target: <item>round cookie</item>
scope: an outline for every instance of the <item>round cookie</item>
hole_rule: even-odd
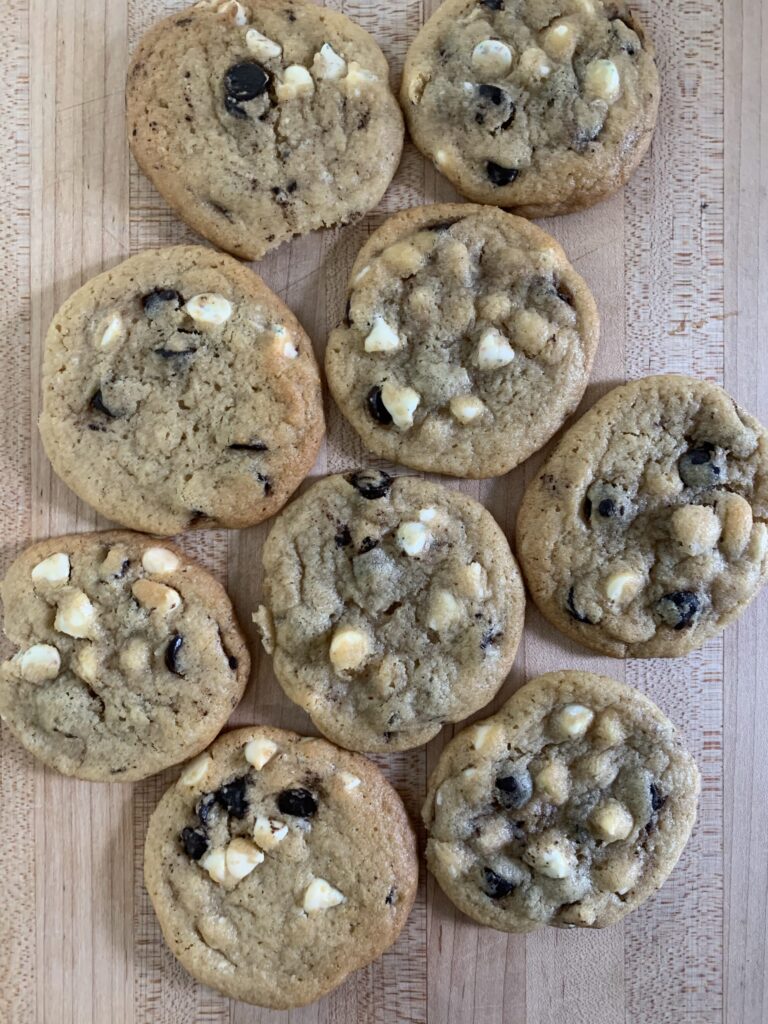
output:
[[[223,249],[248,260],[260,259],[268,250],[293,237],[323,227],[345,223],[377,205],[398,167],[404,135],[401,111],[390,89],[388,63],[373,38],[345,15],[302,0],[256,0],[251,3],[210,0],[166,18],[144,35],[130,65],[127,88],[127,112],[130,147],[139,165],[165,199],[191,227]]]
[[[524,593],[519,572],[504,535],[490,514],[478,503],[462,493],[412,477],[391,478],[384,472],[372,470],[324,478],[298,499],[275,521],[264,548],[264,604],[255,615],[266,650],[274,653],[274,672],[289,697],[307,711],[315,725],[330,739],[350,749],[385,752],[408,749],[426,742],[446,723],[461,720],[489,702],[498,691],[514,660],[524,621]]]
[[[444,204],[407,210],[390,218],[365,244],[352,269],[347,320],[332,333],[326,352],[326,372],[331,393],[368,448],[381,456],[423,470],[473,478],[504,474],[545,443],[579,403],[587,383],[598,340],[599,324],[595,302],[585,282],[572,268],[558,243],[535,225],[493,208],[461,204]]]
[[[20,651],[0,667],[0,715],[28,751],[62,773],[94,781],[131,781],[144,778],[199,753],[218,734],[242,695],[248,679],[250,658],[230,602],[220,583],[175,547],[137,534],[119,531],[58,537],[32,544],[13,562],[2,585],[6,635]]]
[[[128,527],[167,535],[192,527],[248,527],[277,512],[313,465],[324,433],[321,386],[311,343],[294,316],[252,271],[231,258],[203,247],[182,246],[147,251],[92,279],[67,300],[55,316],[46,338],[43,373],[43,410],[39,425],[44,447],[57,473],[77,494],[104,515]]]
[[[185,968],[200,981],[234,998],[279,1009],[309,1004],[340,984],[349,974],[376,959],[394,942],[404,925],[414,901],[419,876],[415,837],[399,796],[372,762],[315,738],[305,738],[280,729],[256,726],[228,733],[191,764],[160,801],[150,820],[145,851],[145,882],[168,945]]]
[[[496,715],[459,733],[446,747],[431,778],[422,814],[428,831],[427,862],[445,893],[462,911],[481,923],[506,932],[525,932],[546,924],[561,927],[603,927],[614,923],[641,904],[662,885],[674,867],[694,825],[700,776],[673,725],[646,696],[609,678],[572,670],[540,676],[518,690]]]
[[[667,374],[638,380],[612,390],[568,431],[525,492],[517,523],[517,551],[530,592],[545,617],[562,631],[587,646],[616,657],[676,657],[696,649],[738,616],[756,593],[768,573],[768,433],[755,419],[740,409],[723,390],[707,381]]]
[[[552,216],[591,206],[626,183],[649,146],[658,111],[659,83],[653,48],[636,19],[619,0],[446,0],[422,29],[408,50],[400,95],[410,133],[419,148],[462,194],[475,201],[511,208],[528,217]]]

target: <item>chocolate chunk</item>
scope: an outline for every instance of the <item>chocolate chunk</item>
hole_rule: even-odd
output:
[[[362,541],[358,549],[358,554],[364,554],[376,548],[379,544],[379,540],[371,537],[365,537]]]
[[[500,640],[503,635],[503,633],[493,626],[490,626],[484,633],[481,639],[480,644],[481,649],[485,651],[490,647],[496,644]]]
[[[314,816],[318,808],[317,801],[311,792],[302,788],[284,790],[277,796],[277,805],[280,812],[292,816],[305,818]]]
[[[216,797],[214,793],[207,793],[198,802],[196,809],[196,813],[203,826],[208,824],[217,805]]]
[[[238,442],[228,445],[229,450],[238,451],[263,452],[269,450],[267,445],[260,441],[254,441],[250,442]]]
[[[691,627],[701,607],[700,597],[693,591],[677,591],[663,596],[658,602],[656,607],[658,615],[662,622],[677,631]]]
[[[484,875],[484,881],[483,890],[486,895],[495,900],[502,899],[511,893],[515,889],[515,884],[501,876],[488,867],[484,867],[483,871]]]
[[[244,775],[222,786],[214,795],[217,802],[233,817],[241,819],[245,816],[248,806],[246,795],[247,776]]]
[[[380,386],[374,386],[369,392],[366,399],[369,412],[372,418],[381,424],[387,426],[392,423],[392,416],[384,404],[381,395],[382,390]]]
[[[101,414],[111,419],[116,418],[116,414],[109,409],[104,402],[101,389],[98,389],[91,398],[89,404],[89,408],[93,411]]]
[[[375,500],[383,498],[388,494],[394,479],[384,471],[376,470],[364,470],[346,476],[345,478],[349,484],[355,488],[362,497],[368,500]]]
[[[179,661],[179,655],[184,642],[183,637],[176,633],[169,641],[165,653],[165,664],[169,671],[182,677],[185,674],[180,670]]]
[[[166,289],[158,288],[144,295],[142,301],[144,312],[151,318],[159,314],[164,310],[170,307],[174,311],[180,309],[184,303],[184,299],[178,291],[171,289]]]
[[[224,77],[225,99],[225,106],[228,112],[239,118],[247,116],[238,104],[249,101],[263,94],[267,89],[269,82],[269,75],[261,65],[254,61],[247,61],[231,66]]]
[[[718,486],[726,481],[726,466],[724,453],[719,453],[715,445],[705,442],[688,450],[678,459],[678,470],[683,483],[691,488],[700,489]]]
[[[519,175],[519,170],[515,168],[510,168],[504,167],[492,161],[486,162],[486,169],[487,175],[492,184],[498,187],[502,187],[513,183]]]
[[[203,831],[189,827],[185,827],[180,834],[180,839],[185,852],[191,859],[197,861],[204,855],[208,848],[209,843],[207,837]]]
[[[584,624],[594,624],[589,618],[581,614],[576,608],[574,602],[574,592],[575,588],[572,586],[569,591],[566,603],[566,609],[571,616],[577,621]]]
[[[351,544],[352,542],[351,534],[348,525],[345,524],[338,527],[335,537],[335,544],[337,548],[343,548]]]
[[[522,771],[509,775],[497,777],[495,781],[496,795],[499,802],[503,807],[511,809],[520,809],[530,801],[533,793],[533,785],[529,771]]]

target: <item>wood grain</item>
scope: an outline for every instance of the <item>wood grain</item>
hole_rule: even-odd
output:
[[[677,870],[659,895],[620,926],[594,933],[545,931],[526,937],[500,935],[463,919],[426,876],[413,915],[396,947],[325,1000],[302,1011],[279,1014],[232,1002],[194,983],[164,948],[142,881],[142,848],[147,819],[173,772],[132,787],[90,785],[63,779],[36,764],[3,728],[0,752],[0,868],[9,894],[0,917],[0,1020],[9,1024],[362,1024],[564,1024],[762,1024],[768,1016],[766,937],[768,857],[768,730],[759,641],[768,631],[768,601],[761,599],[720,639],[680,662],[612,662],[567,643],[530,608],[521,652],[495,707],[527,677],[565,665],[612,673],[647,692],[681,725],[701,767],[704,783],[699,824]],[[760,340],[768,322],[768,102],[768,20],[758,0],[680,0],[664,3],[637,4],[656,42],[664,86],[660,124],[651,151],[626,191],[588,212],[546,222],[594,289],[604,322],[601,349],[583,408],[619,380],[665,370],[690,372],[724,384],[752,412],[768,420],[768,366]],[[150,23],[184,4],[173,0],[3,0],[5,43],[0,78],[5,143],[0,159],[0,263],[6,298],[0,317],[0,357],[6,388],[0,408],[2,569],[29,539],[105,524],[53,476],[37,439],[41,345],[55,306],[89,276],[144,248],[192,238],[130,161],[125,143],[123,91],[127,54]],[[394,209],[455,197],[449,186],[407,144],[401,169],[379,208],[361,224],[297,240],[268,257],[257,269],[301,318],[319,353],[343,306],[347,272],[364,238]],[[237,534],[215,531],[184,538],[184,544],[227,584],[246,625],[260,594],[260,552],[267,526]],[[330,0],[378,37],[398,77],[407,45],[437,0]],[[307,717],[286,701],[249,626],[254,663],[251,685],[232,722],[266,721],[310,732]],[[379,761],[417,819],[427,776],[452,729],[425,748]],[[541,462],[542,454],[500,481],[448,483],[482,500],[511,534],[521,489]],[[365,461],[363,447],[329,402],[329,436],[314,475]]]

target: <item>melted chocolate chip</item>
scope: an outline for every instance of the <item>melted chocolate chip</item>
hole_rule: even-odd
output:
[[[381,395],[382,390],[380,386],[374,386],[369,392],[366,399],[368,410],[372,418],[380,424],[387,426],[392,423],[392,417],[389,411],[384,404]]]
[[[173,310],[179,310],[184,303],[184,299],[178,291],[171,289],[166,289],[158,288],[144,295],[142,299],[142,303],[144,311],[150,318],[160,313],[171,304]]]
[[[214,795],[217,802],[233,817],[240,819],[244,817],[247,811],[248,803],[246,795],[247,776],[242,776],[222,786]]]
[[[376,548],[379,544],[379,540],[371,537],[365,537],[358,548],[358,554],[364,554]]]
[[[104,402],[101,389],[98,389],[91,398],[89,404],[89,408],[93,411],[101,414],[111,419],[116,418],[116,414],[109,409]]]
[[[202,830],[196,829],[189,827],[185,827],[180,834],[180,839],[184,850],[188,857],[195,861],[200,860],[207,850],[209,845],[208,838]]]
[[[345,524],[338,527],[334,540],[337,548],[344,548],[352,543],[352,539],[349,526]]]
[[[179,655],[184,642],[183,637],[176,633],[169,641],[166,648],[164,658],[166,666],[171,673],[181,676],[185,675],[179,668]]]
[[[576,608],[574,602],[574,587],[571,587],[568,594],[566,604],[566,609],[571,616],[577,621],[584,624],[594,624],[589,618],[581,614]]]
[[[379,500],[388,494],[394,479],[384,471],[374,470],[363,470],[345,477],[348,483],[355,488],[362,497],[368,500]]]
[[[486,630],[481,639],[480,644],[481,649],[485,651],[490,647],[496,644],[502,637],[503,633],[493,626]]]
[[[267,445],[260,441],[247,442],[238,442],[228,445],[229,450],[238,451],[264,452],[269,450]]]
[[[497,777],[495,781],[496,795],[499,802],[503,807],[511,809],[520,809],[530,801],[533,793],[533,784],[529,772],[523,771],[509,775]]]
[[[508,185],[514,182],[519,174],[519,170],[515,168],[510,168],[504,167],[492,161],[487,161],[486,166],[487,177],[494,186],[501,187]]]
[[[678,631],[691,627],[701,607],[700,597],[693,591],[679,591],[664,595],[658,602],[656,607],[658,616],[665,624]]]
[[[717,448],[708,441],[688,450],[678,459],[678,470],[683,483],[687,486],[698,489],[713,487],[725,482],[725,468],[724,458],[718,455]]]
[[[516,884],[504,878],[486,866],[483,870],[484,878],[483,892],[490,898],[496,900],[504,898],[514,890]]]
[[[281,813],[296,817],[308,818],[315,815],[318,808],[317,801],[311,792],[302,788],[284,790],[277,796],[277,806]]]

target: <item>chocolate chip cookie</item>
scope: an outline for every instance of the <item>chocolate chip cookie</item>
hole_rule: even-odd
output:
[[[275,674],[289,697],[306,710],[317,727],[331,739],[352,750],[401,751],[427,742],[446,723],[462,719],[492,700],[512,665],[523,627],[524,597],[519,571],[502,531],[484,507],[464,494],[412,477],[391,478],[384,472],[370,470],[325,478],[292,504],[275,522],[264,548],[264,604],[255,615],[266,649],[274,654]]]
[[[614,192],[627,181],[649,146],[659,104],[659,83],[652,47],[638,21],[620,0],[445,0],[408,49],[400,96],[412,137],[422,151],[460,192],[472,200],[512,208],[528,217],[549,216],[587,207]]]
[[[104,532],[54,538],[33,544],[14,561],[2,585],[6,635],[20,650],[0,667],[0,715],[24,746],[37,757],[67,775],[97,781],[130,781],[147,777],[200,752],[217,735],[241,697],[249,676],[250,658],[228,597],[215,579],[168,543],[128,532]]]
[[[581,643],[615,657],[674,657],[696,649],[741,613],[768,574],[768,433],[720,388],[706,381],[668,374],[641,379],[612,390],[566,433],[525,493],[517,524],[518,552],[530,592],[543,614],[557,627]]]
[[[222,248],[245,259],[258,259],[281,242],[318,228],[345,223],[377,205],[398,167],[403,141],[403,123],[398,103],[390,90],[388,63],[372,37],[343,14],[301,0],[260,0],[245,4],[228,0],[205,0],[160,22],[141,40],[128,74],[127,109],[130,146],[139,165],[167,201],[191,227]]]
[[[60,308],[46,336],[40,433],[55,472],[82,498],[103,514],[127,527],[168,535],[192,527],[248,527],[275,513],[312,467],[324,433],[320,379],[311,344],[295,317],[255,274],[232,258],[198,246],[183,246],[144,252],[89,281]]]
[[[556,240],[532,224],[496,209],[465,204],[444,204],[407,210],[389,219],[365,244],[352,269],[347,318],[331,335],[325,356],[329,387],[340,408],[372,452],[418,469],[468,477],[486,477],[506,473],[547,441],[578,404],[586,386],[598,340],[598,313],[588,286],[572,268]]]
[[[615,923],[642,903],[663,884],[677,862],[694,825],[700,776],[670,720],[644,695],[609,678],[575,671],[562,671],[538,677],[517,691],[497,715],[463,730],[446,747],[431,778],[422,814],[428,831],[427,860],[443,891],[462,911],[481,923],[508,932],[525,932],[546,924],[562,927],[602,927]]]
[[[396,940],[410,912],[417,886],[418,868],[415,837],[400,798],[372,762],[314,738],[305,738],[280,729],[255,726],[228,733],[186,768],[177,784],[168,790],[151,817],[145,851],[145,882],[168,945],[185,968],[200,981],[232,997],[267,1007],[288,1008],[309,1004],[340,984],[349,974],[373,961]]]

